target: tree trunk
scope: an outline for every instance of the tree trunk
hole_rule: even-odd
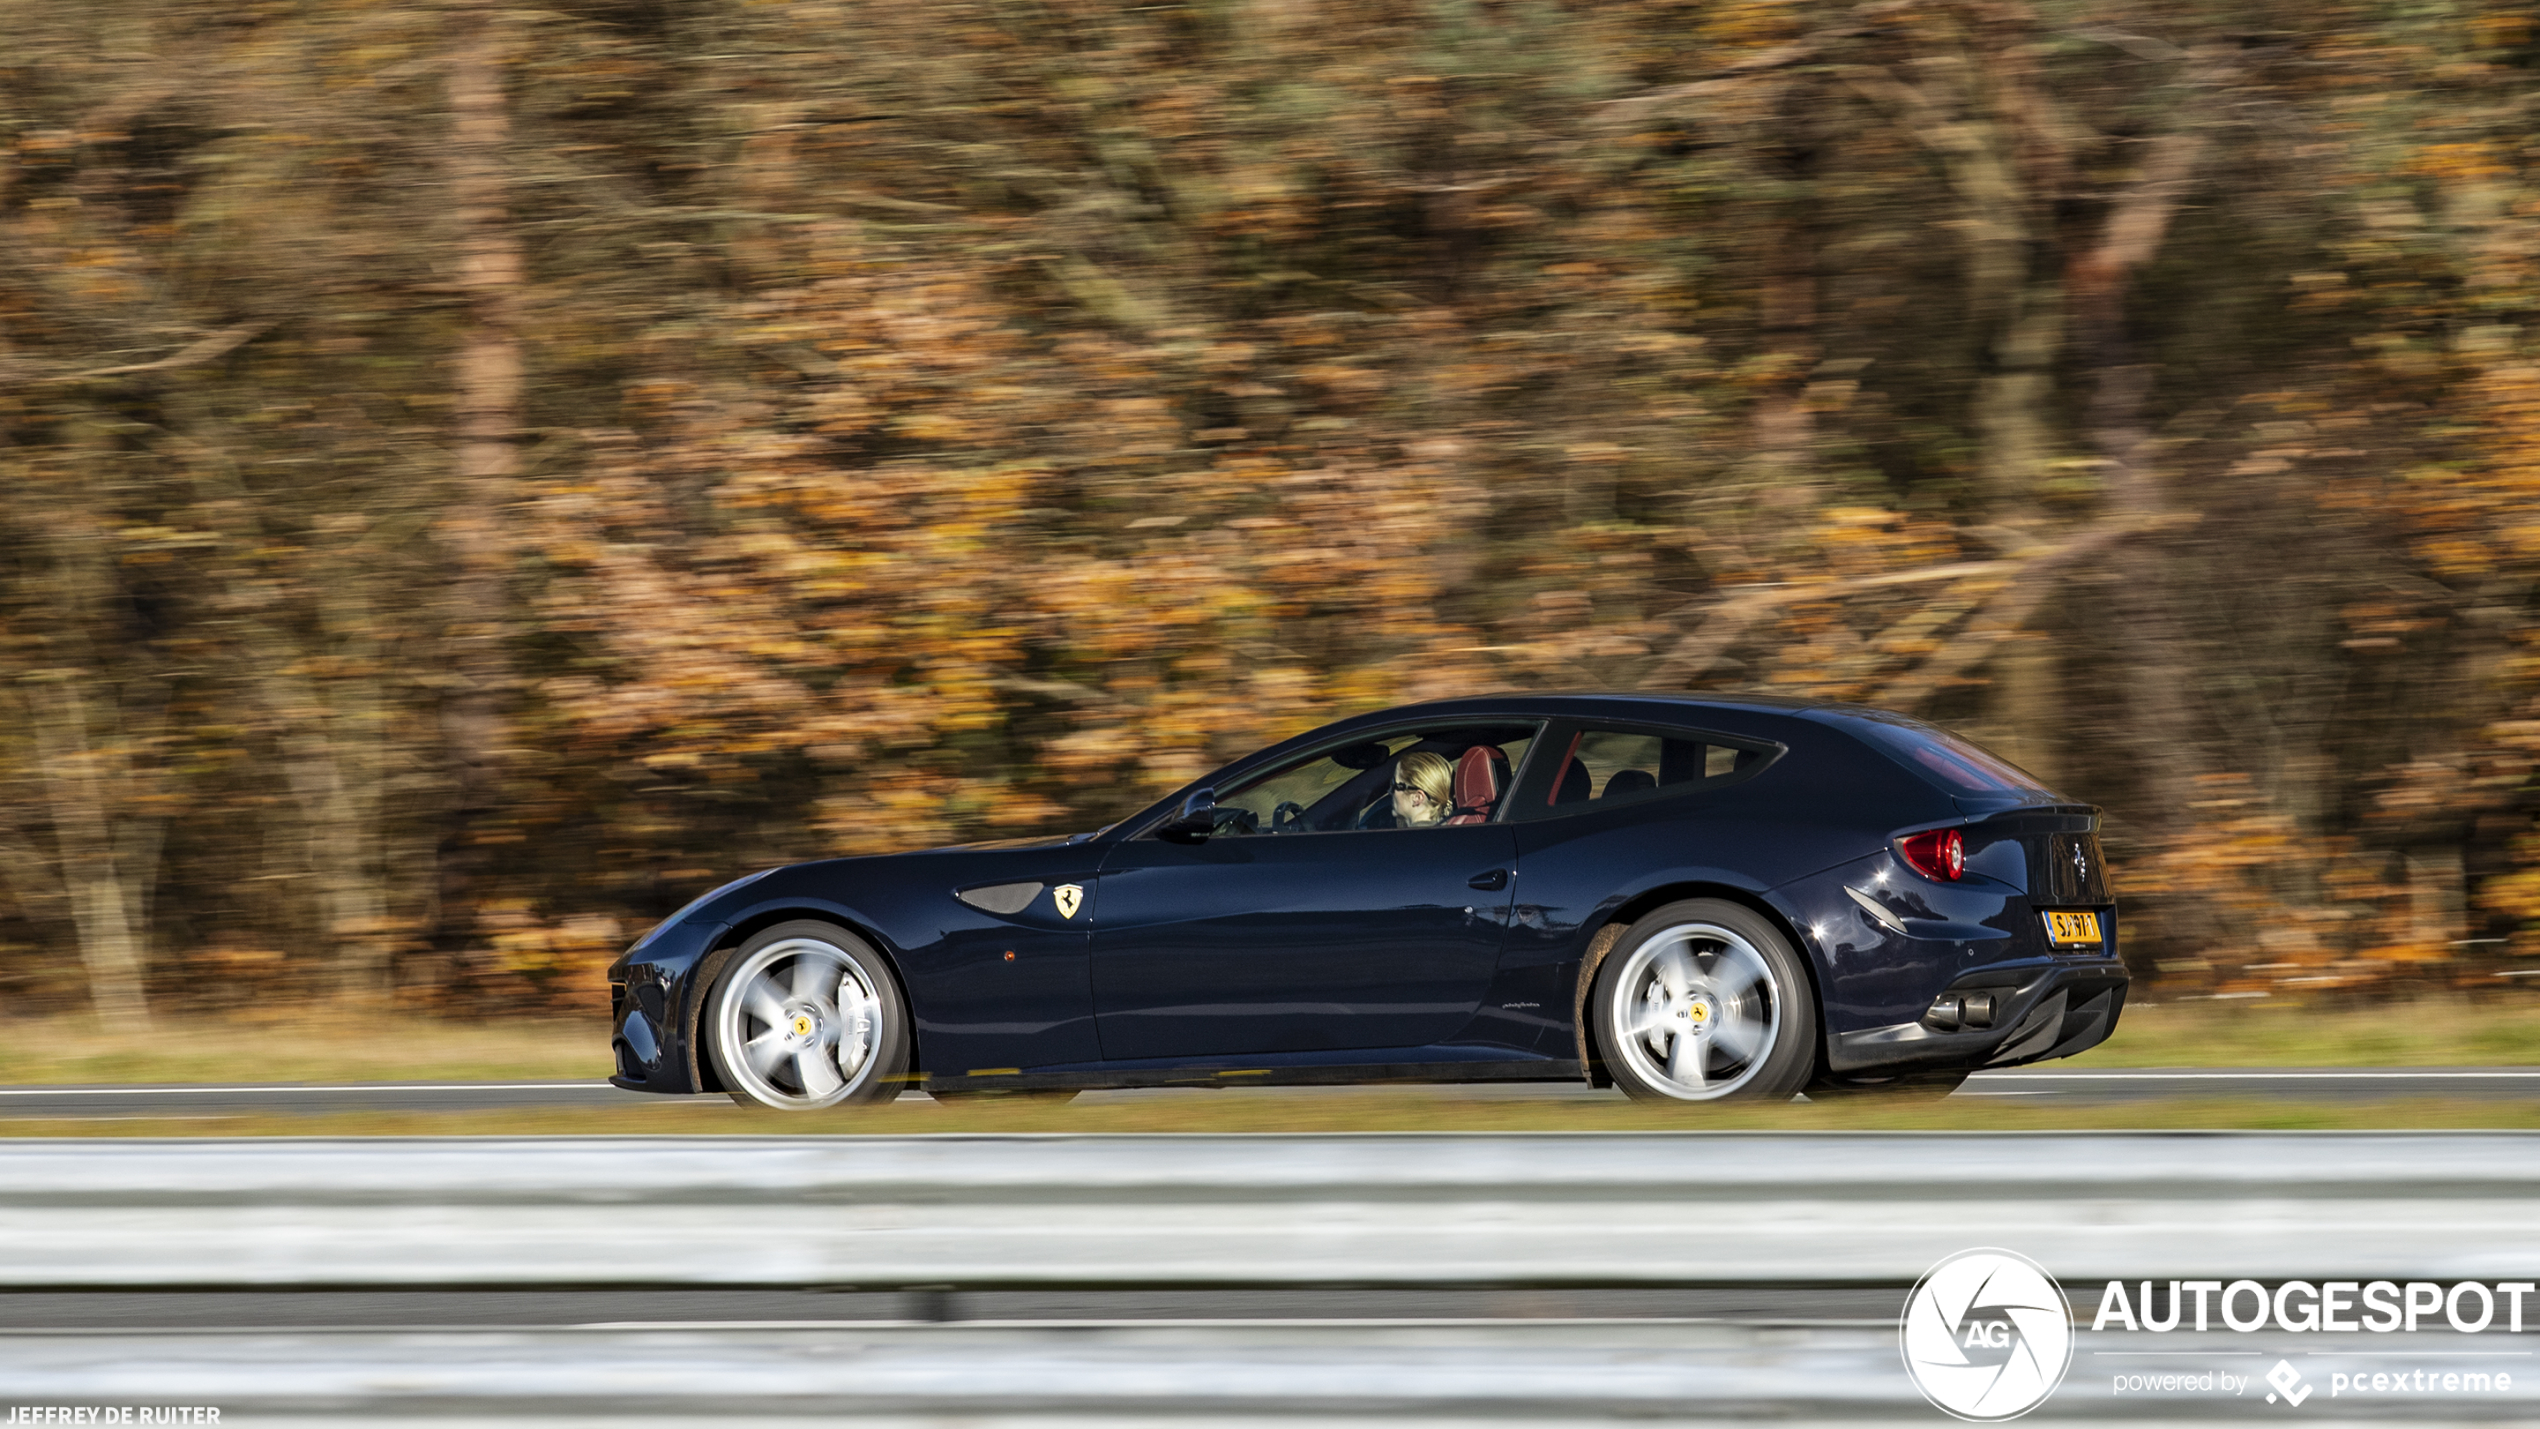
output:
[[[379,1000],[389,991],[388,895],[379,859],[380,782],[387,772],[378,743],[383,716],[375,681],[363,676],[340,676],[321,689],[289,672],[295,666],[286,644],[260,629],[249,647],[259,669],[258,698],[278,731],[283,773],[300,816],[305,870],[314,886],[314,926],[326,942],[339,993],[352,1001]]]
[[[2072,180],[2059,122],[2034,71],[2032,20],[2021,11],[2005,10],[1974,20],[1965,47],[1912,83],[1889,69],[1862,68],[1848,74],[1850,86],[1887,112],[1939,158],[1949,176],[1956,229],[1965,248],[1964,306],[1983,343],[1969,416],[1977,441],[1977,496],[1997,539],[2014,558],[2032,555],[2050,540],[2036,497],[2055,444],[2055,370],[2067,336],[2062,276],[2039,255],[2052,244],[2055,201]],[[2037,602],[2030,600],[2002,623],[1999,611],[1982,612],[1959,641],[1973,645],[1994,661],[1989,731],[2032,761],[2037,760],[2060,699],[2059,665],[2019,632]],[[1965,666],[1941,659],[1904,677],[1886,697],[1912,708]]]
[[[372,621],[377,617],[357,585],[362,569],[357,561],[343,560],[325,581],[320,630],[346,655],[343,672],[329,682],[327,730],[306,796],[312,868],[319,880],[321,919],[335,945],[340,990],[350,999],[383,999],[392,991],[389,871],[381,856],[384,783],[389,777],[387,696],[372,671],[380,667]]]
[[[2111,516],[2153,525],[2168,513],[2167,495],[2156,469],[2142,409],[2152,381],[2152,369],[2137,363],[2125,309],[2131,276],[2157,253],[2205,144],[2200,135],[2181,132],[2156,141],[2135,183],[2120,195],[2103,224],[2098,243],[2072,265],[2066,283],[2081,324],[2082,354],[2098,374],[2087,421],[2106,476]],[[2191,803],[2198,771],[2187,630],[2173,599],[2172,563],[2165,543],[2156,539],[2127,543],[2112,562],[2114,619],[2109,633],[2129,674],[2125,727],[2133,738],[2141,808],[2184,811]]]
[[[148,881],[156,876],[159,830],[146,819],[128,821],[121,830],[109,801],[110,769],[122,761],[122,752],[99,744],[84,671],[58,670],[35,686],[29,700],[37,762],[56,844],[55,866],[76,933],[94,1007],[101,1020],[124,1030],[147,1030],[149,1019],[146,992]]]
[[[1814,477],[1815,425],[1807,393],[1818,361],[1819,246],[1813,184],[1816,166],[1812,111],[1813,87],[1802,83],[1783,90],[1779,100],[1784,148],[1774,161],[1786,183],[1806,196],[1789,201],[1771,225],[1762,263],[1758,311],[1761,342],[1781,376],[1758,400],[1753,414],[1751,442],[1758,470],[1768,491],[1783,490],[1796,509],[1795,490]]]
[[[526,267],[508,209],[509,112],[504,83],[503,29],[498,11],[479,6],[458,12],[448,83],[452,122],[449,153],[461,280],[468,297],[469,327],[455,365],[457,483],[441,529],[456,570],[451,593],[450,672],[456,683],[442,709],[443,734],[451,763],[452,815],[439,855],[438,940],[448,951],[465,952],[472,939],[485,862],[482,828],[493,811],[509,671],[505,648],[507,625],[505,512],[517,471],[516,438],[521,426],[522,366],[517,317]]]
[[[2071,179],[2059,122],[2034,71],[2029,20],[2005,13],[1966,64],[1972,111],[1982,108],[1983,119],[1970,118],[1954,172],[1968,246],[1967,295],[1970,312],[1991,318],[1989,362],[1980,362],[1972,418],[1980,445],[1978,486],[1989,521],[2008,532],[2013,545],[2027,548],[2048,537],[2038,495],[2055,448],[2055,369],[2067,334],[2064,295],[2049,254],[2054,240],[2054,198]],[[1992,661],[1989,713],[2014,759],[2051,781],[2049,750],[2061,702],[2060,669],[2051,639],[2013,629]],[[2024,626],[2037,603],[2019,617]]]

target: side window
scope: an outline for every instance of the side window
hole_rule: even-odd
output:
[[[1216,833],[1220,836],[1267,835],[1418,827],[1489,822],[1506,807],[1516,770],[1540,726],[1500,724],[1392,732],[1329,748],[1219,791]]]
[[[1419,742],[1415,733],[1359,742],[1312,756],[1218,795],[1218,835],[1301,832],[1322,826],[1306,822],[1328,804],[1346,803],[1353,820],[1362,801],[1345,797],[1350,786],[1362,785],[1371,793],[1379,770],[1389,770],[1397,755]]]
[[[1723,784],[1761,768],[1772,749],[1690,734],[1679,736],[1644,730],[1588,727],[1574,733],[1559,767],[1541,797],[1542,807],[1519,810],[1519,817],[1538,818],[1648,799],[1687,790]]]

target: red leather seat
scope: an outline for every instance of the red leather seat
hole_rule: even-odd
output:
[[[1494,746],[1477,745],[1466,750],[1457,762],[1452,785],[1453,815],[1443,822],[1450,825],[1478,824],[1487,821],[1506,782],[1505,755]]]

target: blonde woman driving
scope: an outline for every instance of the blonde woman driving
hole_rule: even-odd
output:
[[[1424,751],[1404,755],[1396,765],[1392,785],[1392,810],[1397,827],[1423,827],[1439,824],[1453,812],[1452,797],[1453,766],[1443,755]]]

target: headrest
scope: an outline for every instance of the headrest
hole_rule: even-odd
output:
[[[1549,803],[1555,805],[1587,800],[1591,793],[1591,777],[1585,766],[1572,756],[1566,762]]]
[[[1482,823],[1489,818],[1503,782],[1503,755],[1495,746],[1477,745],[1466,750],[1459,759],[1454,772],[1452,790],[1454,814],[1444,822],[1452,825]]]
[[[1610,776],[1600,797],[1606,799],[1629,797],[1656,790],[1659,786],[1656,777],[1646,770],[1628,768],[1618,771]]]

